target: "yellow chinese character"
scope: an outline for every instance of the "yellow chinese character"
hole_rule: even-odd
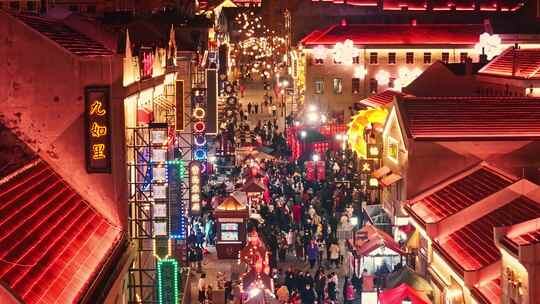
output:
[[[104,151],[105,153],[105,144],[94,144],[92,147],[92,157],[94,160],[105,159],[106,157]]]
[[[107,134],[107,127],[105,126],[101,126],[98,124],[99,123],[93,122],[92,127],[91,125],[90,132],[92,137],[97,138],[104,136]]]
[[[367,172],[371,171],[371,167],[369,163],[363,163],[362,171]]]
[[[105,110],[102,108],[103,106],[102,102],[98,100],[96,100],[91,104],[90,109],[90,115],[94,115],[95,114],[99,116],[102,116],[106,114],[106,110]]]

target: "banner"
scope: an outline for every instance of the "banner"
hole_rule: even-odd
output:
[[[85,87],[85,128],[85,143],[86,169],[88,173],[111,173],[111,161],[112,157],[111,150],[110,105],[110,88],[107,86],[94,86],[90,87]]]

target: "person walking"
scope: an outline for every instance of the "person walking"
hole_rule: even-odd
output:
[[[208,284],[206,278],[206,274],[204,273],[202,273],[198,282],[198,297],[199,303],[204,303],[206,299],[206,294],[208,286]]]
[[[355,289],[352,283],[347,279],[345,283],[344,292],[343,299],[344,297],[345,303],[346,304],[353,304],[353,303],[355,299]]]
[[[255,114],[258,114],[259,105],[260,104],[256,103],[255,102],[254,107]]]
[[[301,296],[302,304],[314,304],[316,299],[316,296],[314,290],[312,289],[310,284],[307,284],[304,290],[301,292]]]
[[[252,113],[252,106],[251,102],[248,102],[247,107],[249,115],[250,114]]]
[[[275,104],[272,104],[271,109],[273,118],[274,117],[276,117],[277,113],[277,108]]]
[[[307,253],[308,259],[310,266],[311,269],[313,269],[316,263],[317,259],[319,255],[319,249],[314,239],[312,239],[308,245],[307,248]]]
[[[332,242],[329,249],[330,253],[330,259],[331,263],[333,263],[335,267],[338,267],[340,254],[340,250],[338,245],[336,242]]]
[[[277,290],[276,294],[278,301],[282,304],[284,304],[288,302],[289,298],[289,290],[287,286],[288,285],[283,285]]]

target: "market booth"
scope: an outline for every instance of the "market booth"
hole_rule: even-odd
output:
[[[362,269],[366,269],[369,274],[389,273],[393,271],[395,266],[402,263],[402,256],[406,254],[401,250],[400,246],[390,235],[370,224],[366,224],[363,228],[356,233],[355,238],[355,247],[357,255],[356,258],[360,260],[360,266]]]
[[[429,300],[422,298],[420,294],[416,290],[404,283],[395,288],[386,290],[379,295],[379,304],[400,304],[404,303],[419,304],[432,304]]]
[[[247,198],[248,205],[250,209],[255,207],[261,203],[263,196],[264,192],[266,191],[266,187],[260,183],[254,178],[249,179],[242,187],[240,191],[245,193]]]
[[[217,207],[214,214],[216,218],[217,226],[217,233],[216,246],[217,254],[219,259],[236,259],[240,250],[244,247],[246,239],[246,226],[249,216],[249,212],[247,206],[238,201],[235,197],[229,196]]]

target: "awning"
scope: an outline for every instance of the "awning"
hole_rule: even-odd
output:
[[[392,171],[391,170],[389,167],[385,166],[382,167],[374,171],[372,175],[376,178],[379,179],[388,174]]]
[[[387,187],[398,181],[402,179],[401,175],[394,173],[393,173],[383,177],[380,181],[381,185]]]

